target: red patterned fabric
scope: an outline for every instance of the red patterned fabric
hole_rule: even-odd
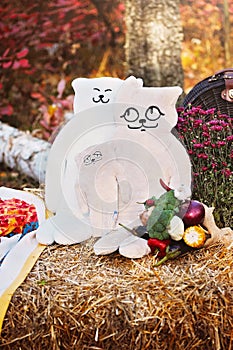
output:
[[[0,200],[0,236],[5,236],[11,232],[18,233],[22,233],[25,225],[32,222],[37,222],[38,220],[35,206],[24,201],[16,198],[4,200]]]

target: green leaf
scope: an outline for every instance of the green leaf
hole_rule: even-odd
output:
[[[155,207],[152,212],[149,218],[147,223],[147,227],[148,231],[150,231],[154,225],[158,222],[163,210],[163,209],[159,207]]]

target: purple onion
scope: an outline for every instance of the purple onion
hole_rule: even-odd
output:
[[[203,222],[205,214],[205,210],[203,204],[198,201],[194,200],[191,200],[186,212],[183,217],[183,221],[186,226],[192,226],[200,224]]]

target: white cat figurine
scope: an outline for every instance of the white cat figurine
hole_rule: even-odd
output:
[[[86,205],[85,200],[81,203],[77,201],[75,192],[77,172],[77,166],[75,160],[75,156],[91,146],[106,142],[112,137],[115,130],[115,125],[111,106],[120,86],[125,82],[117,78],[112,78],[95,78],[91,79],[83,78],[77,78],[71,83],[75,91],[74,108],[74,112],[78,114],[68,122],[60,132],[52,145],[47,164],[45,184],[45,200],[47,208],[55,215],[44,222],[37,231],[37,240],[43,244],[51,244],[55,241],[61,244],[69,244],[78,243],[90,237],[93,233],[88,214],[85,214],[83,209]],[[130,76],[127,80],[136,82],[136,85],[142,86],[142,80]]]
[[[154,88],[138,87],[132,82],[125,82],[120,89],[116,97],[115,110],[115,120],[117,127],[113,138],[114,142],[115,162],[123,165],[125,175],[124,182],[124,188],[127,182],[131,187],[131,197],[127,203],[123,202],[120,196],[118,198],[118,210],[117,224],[121,223],[132,228],[139,224],[139,213],[143,211],[143,205],[140,205],[136,202],[143,202],[148,198],[154,195],[158,197],[165,191],[160,184],[160,177],[166,183],[173,188],[178,188],[182,186],[186,189],[187,193],[191,194],[191,185],[192,181],[190,160],[185,149],[172,132],[172,128],[176,125],[178,116],[175,107],[176,101],[182,91],[180,87],[158,87]],[[94,246],[95,254],[108,254],[119,248],[121,254],[133,258],[142,256],[148,252],[145,240],[134,236],[129,232],[116,225],[114,230],[100,238]],[[105,173],[105,178],[102,179],[102,187],[104,187],[104,179],[114,173],[114,167],[109,173]],[[142,169],[144,173],[139,175],[138,169]],[[122,185],[119,181],[119,193]],[[93,178],[97,179],[94,173]]]

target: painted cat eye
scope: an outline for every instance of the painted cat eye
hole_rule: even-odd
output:
[[[157,120],[158,119],[162,116],[166,114],[162,113],[160,109],[156,106],[153,106],[153,105],[149,107],[148,108],[146,111],[145,116],[148,120],[153,121]]]
[[[128,107],[122,116],[119,117],[126,119],[125,120],[128,122],[134,122],[139,118],[139,114],[138,110],[133,107],[129,107],[129,109]]]

